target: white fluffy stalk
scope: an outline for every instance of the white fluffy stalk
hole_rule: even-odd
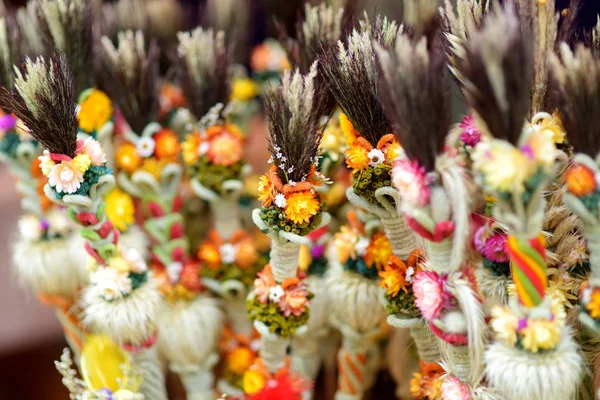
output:
[[[144,400],[167,400],[167,395],[165,385],[165,378],[158,359],[155,346],[153,346],[134,353],[130,353],[132,357],[132,363],[135,369],[143,375],[143,380],[138,390],[144,397]]]
[[[21,236],[14,245],[13,260],[17,274],[21,283],[25,286],[31,288],[37,295],[60,296],[66,299],[73,299],[77,291],[89,283],[89,275],[86,268],[88,256],[83,247],[83,239],[77,234],[71,234],[67,238],[44,241],[29,241]]]
[[[533,354],[514,347],[510,347],[498,342],[491,344],[485,355],[485,369],[487,378],[491,386],[495,389],[505,398],[520,400],[574,399],[583,372],[582,367],[582,359],[569,327],[563,329],[560,342],[554,350]]]
[[[215,395],[213,389],[214,379],[212,369],[218,360],[217,351],[218,339],[224,323],[225,317],[218,300],[201,294],[191,301],[162,302],[158,314],[158,322],[160,329],[160,334],[158,338],[158,346],[161,356],[167,360],[171,370],[179,374],[184,384],[189,399],[199,399],[213,400]]]

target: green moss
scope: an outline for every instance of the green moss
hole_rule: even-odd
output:
[[[269,302],[263,304],[257,299],[249,299],[247,303],[248,312],[248,316],[251,321],[257,320],[263,322],[269,329],[271,333],[274,333],[286,339],[290,337],[298,328],[306,324],[309,318],[310,312],[309,308],[302,315],[298,316],[291,315],[287,318],[280,312],[279,308],[276,304]]]
[[[220,193],[221,191],[223,182],[230,180],[239,180],[245,163],[244,161],[240,161],[230,166],[218,165],[211,163],[207,156],[203,156],[193,165],[188,167],[188,172],[191,177],[195,177],[202,185],[211,190]]]
[[[322,210],[326,205],[324,204],[322,208],[312,217],[308,223],[305,222],[298,224],[288,220],[283,210],[275,206],[265,207],[266,206],[261,207],[261,218],[269,227],[275,231],[283,230],[289,232],[302,236],[306,236],[320,225],[322,218]]]
[[[392,170],[390,166],[382,163],[375,168],[371,167],[361,170],[354,171],[352,178],[352,186],[356,194],[371,203],[377,204],[378,202],[375,196],[375,191],[380,188],[388,186],[391,186],[391,176]]]
[[[386,310],[388,315],[396,314],[408,316],[412,318],[420,318],[420,313],[415,303],[415,296],[410,288],[407,294],[402,291],[399,292],[397,296],[393,297],[386,294],[386,298],[389,302],[386,306]]]
[[[139,273],[129,272],[128,276],[129,278],[132,282],[132,289],[135,290],[143,285],[147,280],[148,275],[147,271],[143,271],[145,272]]]
[[[499,276],[510,277],[510,264],[507,262],[497,262],[484,258],[483,262],[483,266],[492,272],[495,276]]]
[[[351,271],[370,279],[375,279],[379,277],[377,268],[373,266],[374,267],[368,267],[361,256],[355,260],[350,257],[344,266],[345,271]]]

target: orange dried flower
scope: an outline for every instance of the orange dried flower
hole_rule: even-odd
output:
[[[369,268],[374,265],[378,270],[382,270],[383,266],[387,264],[391,255],[393,254],[391,245],[388,239],[383,232],[377,232],[372,236],[370,244],[367,248],[366,253],[363,258],[366,264]]]
[[[195,132],[187,135],[184,142],[181,144],[182,152],[183,159],[186,165],[192,165],[198,160],[199,156],[199,147],[202,142],[202,139],[199,133]]]
[[[384,266],[384,271],[379,272],[379,275],[382,279],[380,286],[388,291],[386,294],[392,297],[396,297],[401,289],[407,294],[408,294],[405,277],[406,276],[407,266],[399,257],[392,255],[388,264]]]
[[[355,141],[345,152],[346,156],[346,165],[350,168],[354,170],[359,170],[366,169],[369,165],[368,150],[362,146],[358,146]]]
[[[594,192],[596,188],[595,174],[591,169],[584,165],[580,164],[575,164],[570,167],[566,174],[567,190],[575,196],[581,196],[590,194]]]
[[[127,143],[120,145],[116,153],[116,161],[118,168],[127,172],[131,173],[135,172],[142,162],[141,158],[138,153],[136,148],[132,143]]]
[[[320,205],[315,192],[308,191],[300,192],[293,193],[287,197],[287,204],[285,210],[286,217],[293,222],[297,224],[300,224],[304,222],[309,223],[311,217],[317,214],[320,209]]]
[[[154,137],[156,147],[155,148],[155,156],[159,159],[167,159],[174,162],[177,158],[180,148],[180,147],[177,135],[173,130],[169,129],[161,129]]]

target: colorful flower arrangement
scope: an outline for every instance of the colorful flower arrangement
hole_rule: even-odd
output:
[[[26,215],[19,220],[19,230],[22,238],[27,241],[32,242],[46,241],[65,238],[74,231],[74,226],[67,216],[66,211],[55,207],[51,209],[41,218],[35,215],[31,214]]]
[[[106,157],[104,152],[100,145],[95,139],[89,137],[84,140],[77,140],[77,149],[73,158],[63,154],[50,153],[47,149],[39,158],[41,171],[48,179],[49,186],[55,191],[57,199],[61,199],[66,195],[76,195],[87,196],[91,187],[99,181],[100,177],[112,173],[111,169],[106,166]]]
[[[260,217],[274,231],[283,231],[304,236],[314,230],[321,222],[323,205],[320,196],[314,188],[320,186],[328,180],[317,170],[316,166],[312,166],[308,174],[303,177],[301,181],[297,182],[285,179],[289,182],[284,185],[278,173],[278,169],[286,176],[294,170],[294,166],[286,168],[286,157],[277,152],[275,161],[272,157],[269,161],[273,164],[267,173],[260,177],[258,192],[259,192],[259,199],[262,203]]]
[[[379,274],[382,279],[380,286],[386,290],[385,297],[387,301],[386,308],[388,315],[395,315],[399,314],[412,318],[420,318],[419,310],[415,305],[415,297],[412,289],[412,285],[415,276],[422,271],[422,267],[423,255],[422,251],[417,249],[412,252],[405,263],[398,257],[394,255],[390,256],[389,262]]]
[[[600,189],[598,183],[599,178],[597,172],[597,167],[588,165],[584,162],[574,162],[569,168],[566,173],[566,184],[567,192],[578,198],[585,207],[585,209],[595,217],[599,217],[599,209],[598,205],[600,201]]]
[[[266,262],[266,257],[260,253],[256,247],[252,236],[246,232],[241,230],[234,233],[229,240],[222,239],[214,229],[209,234],[207,240],[200,244],[197,252],[197,256],[202,266],[200,270],[200,275],[205,278],[215,279],[221,281],[232,280],[230,279],[241,281],[246,287],[250,287],[253,283],[257,273]]]
[[[246,163],[243,157],[244,136],[237,126],[228,122],[221,121],[200,132],[195,132],[187,135],[185,140],[182,144],[182,152],[184,161],[188,168],[189,174],[192,178],[196,179],[205,187],[217,193],[221,192],[223,182],[230,180],[239,180],[242,176],[243,170]]]
[[[285,71],[291,69],[291,65],[287,57],[285,50],[277,40],[268,39],[254,48],[251,54],[250,65],[253,73],[253,77],[260,85],[271,80],[276,80]]]
[[[258,273],[258,277],[254,282],[254,296],[248,300],[248,317],[253,321],[260,321],[269,327],[270,332],[275,333],[283,338],[288,338],[301,326],[305,325],[308,321],[310,300],[313,296],[305,283],[306,274],[300,271],[296,277],[287,278],[281,283],[276,283],[271,270],[271,266],[267,264],[262,271]]]
[[[356,194],[372,203],[378,203],[374,196],[376,190],[383,187],[391,186],[392,165],[394,161],[401,153],[401,148],[393,134],[387,134],[382,137],[375,147],[362,137],[357,137],[354,141],[349,143],[349,147],[346,151],[346,164],[352,171],[352,185]]]
[[[79,131],[95,138],[98,131],[108,122],[112,120],[113,116],[113,106],[109,97],[103,92],[95,88],[91,88],[81,93],[78,102],[78,111],[77,115],[79,123]]]
[[[413,398],[423,400],[442,400],[442,392],[441,388],[443,380],[444,370],[440,364],[436,362],[430,363],[426,363],[420,359],[420,368],[419,372],[415,372],[410,382],[410,391]]]
[[[468,339],[466,332],[464,332],[464,317],[460,311],[458,301],[452,292],[450,282],[459,279],[465,280],[473,290],[477,293],[477,283],[473,271],[470,267],[465,267],[458,271],[458,276],[450,278],[448,274],[441,274],[428,270],[423,270],[416,275],[412,283],[412,288],[415,298],[415,303],[424,319],[429,323],[431,331],[437,336],[443,340],[454,346],[467,345]]]
[[[541,129],[535,124],[528,124],[524,131],[524,139],[518,148],[506,141],[495,139],[479,141],[472,155],[474,168],[478,173],[479,181],[486,192],[492,193],[498,198],[509,202],[514,195],[527,204],[534,192],[540,188],[540,184],[550,176],[554,165],[556,148],[553,135],[549,135],[549,130]]]
[[[178,158],[180,147],[179,141],[177,135],[173,130],[165,128],[148,130],[140,137],[133,135],[129,135],[128,141],[118,146],[115,156],[117,167],[129,175],[131,175],[138,171],[143,171],[148,173],[158,180],[160,178],[163,169],[167,164],[176,162]]]
[[[492,218],[482,226],[477,229],[474,235],[473,240],[474,247],[483,256],[483,267],[491,271],[496,276],[510,276],[510,261],[506,249],[506,243],[509,236],[498,225]]]
[[[301,376],[292,372],[288,365],[275,373],[270,373],[263,363],[260,357],[245,373],[243,379],[243,389],[247,396],[242,396],[239,400],[259,400],[278,399],[301,400],[303,392],[310,388],[310,384],[305,381]]]
[[[387,266],[393,254],[392,248],[388,239],[382,231],[377,231],[371,234],[367,232],[364,225],[359,219],[358,215],[353,210],[347,214],[348,223],[340,228],[340,232],[337,233],[334,238],[334,243],[336,247],[338,258],[345,270],[351,271],[372,279],[377,278],[386,265]]]
[[[588,281],[581,285],[580,294],[580,299],[581,305],[580,312],[590,317],[593,324],[598,329],[600,329],[600,287],[590,285],[590,281]]]
[[[226,327],[223,333],[220,345],[221,354],[224,354],[224,363],[222,371],[222,375],[226,382],[238,389],[243,390],[243,381],[245,373],[252,367],[257,360],[258,354],[257,349],[260,343],[242,334],[235,334],[231,329]]]
[[[495,335],[496,339],[508,346],[526,350],[532,353],[536,353],[555,349],[561,340],[562,330],[566,322],[566,315],[563,305],[557,301],[553,301],[549,311],[550,315],[537,318],[531,315],[526,315],[506,306],[497,306],[492,309],[490,326]]]

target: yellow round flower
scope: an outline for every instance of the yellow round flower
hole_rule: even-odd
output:
[[[257,370],[249,369],[244,373],[243,380],[243,389],[245,393],[251,395],[259,392],[266,384],[266,380],[264,376]]]
[[[141,163],[141,158],[138,153],[135,146],[130,143],[125,143],[119,147],[115,155],[118,168],[125,171],[129,173],[133,173],[137,170]]]
[[[125,192],[119,189],[114,189],[106,196],[106,211],[108,219],[114,224],[114,226],[122,232],[126,232],[127,228],[135,222],[135,210],[133,200],[131,196]]]
[[[121,273],[125,273],[129,272],[130,268],[129,269],[129,264],[124,258],[120,257],[113,257],[109,259],[108,263],[108,267],[111,268],[115,269]]]
[[[257,84],[251,79],[247,78],[240,78],[234,80],[232,85],[231,92],[231,100],[247,101],[251,100],[257,96],[259,88]]]
[[[361,170],[365,169],[369,166],[369,162],[368,151],[364,147],[356,145],[351,145],[352,146],[345,151],[346,156],[347,154],[346,163],[348,167],[354,170]]]
[[[198,160],[199,156],[198,150],[200,145],[202,141],[200,134],[196,132],[186,135],[185,141],[181,144],[182,152],[183,159],[186,165],[192,165]]]
[[[92,89],[89,95],[81,102],[78,116],[80,129],[86,132],[91,132],[96,131],[99,129],[111,119],[113,112],[112,104],[108,96],[103,92],[96,89]]]
[[[561,331],[559,325],[553,321],[541,319],[537,320],[533,320],[529,319],[527,323],[527,327],[526,327],[520,331],[523,336],[521,341],[522,347],[536,354],[539,350],[550,350],[555,348],[559,343],[561,336]]]
[[[286,217],[293,222],[297,224],[300,224],[304,222],[309,223],[311,217],[317,214],[320,209],[319,201],[316,198],[316,194],[309,191],[297,192],[292,194],[287,197],[287,204],[285,210]]]
[[[491,327],[495,334],[497,339],[502,341],[511,346],[515,345],[517,341],[518,318],[506,307],[502,306],[497,306],[492,309],[491,314],[492,317],[491,322]]]
[[[381,232],[373,234],[369,245],[366,250],[366,253],[363,258],[367,266],[372,268],[373,264],[380,271],[388,262],[390,257],[393,253],[391,245],[386,235]]]
[[[255,357],[254,353],[249,349],[245,347],[239,347],[227,355],[227,365],[229,370],[237,375],[241,375],[248,370],[254,361]]]
[[[140,169],[143,171],[150,173],[154,178],[159,179],[160,179],[163,167],[164,167],[164,163],[153,158],[146,158],[143,163]]]
[[[91,164],[91,160],[89,156],[84,154],[78,154],[73,160],[73,161],[78,169],[82,172],[86,172],[88,168],[89,168]]]
[[[271,178],[270,173],[266,173],[259,178],[258,191],[258,199],[262,204],[264,206],[268,206],[272,204],[277,193],[272,179]]]

